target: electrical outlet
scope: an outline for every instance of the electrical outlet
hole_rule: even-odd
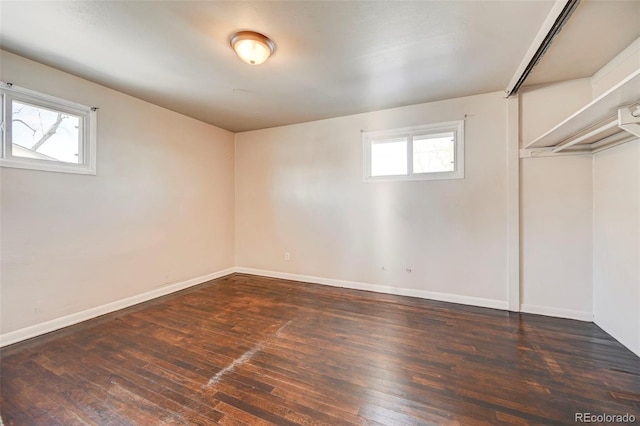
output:
[[[284,255],[284,260],[286,261],[290,261],[290,254],[289,252],[285,252]]]

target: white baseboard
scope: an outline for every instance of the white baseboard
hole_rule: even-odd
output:
[[[582,321],[593,322],[593,312],[581,311],[558,308],[537,305],[525,304],[521,304],[521,312],[529,313],[561,318],[578,320]]]
[[[218,278],[231,274],[235,272],[235,267],[223,270],[170,285],[155,289],[145,293],[133,296],[62,317],[0,335],[0,347],[6,346],[15,343],[50,332],[66,327],[109,313],[141,303],[200,284]]]
[[[234,267],[156,289],[137,295],[55,319],[0,335],[0,347],[15,343],[69,326],[109,313],[122,309],[166,295],[218,278],[235,273],[240,273],[319,284],[338,287],[426,299],[482,307],[504,310],[509,310],[508,301],[467,296],[406,288],[402,288],[352,281],[341,280],[273,271],[241,267]],[[520,306],[522,312],[592,322],[593,316],[592,312],[570,310],[536,305],[524,304]]]
[[[240,267],[236,267],[234,272],[283,279],[306,282],[344,288],[370,291],[389,294],[414,297],[447,302],[504,310],[508,310],[508,301],[490,299],[436,292],[405,288],[400,288],[360,282],[340,280],[281,272],[248,268]]]

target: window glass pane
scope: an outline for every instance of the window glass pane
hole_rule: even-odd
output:
[[[371,176],[380,176],[407,175],[407,137],[397,138],[384,140],[372,141],[371,146]]]
[[[413,141],[413,173],[419,173],[448,172],[455,170],[455,153],[454,132],[448,132],[435,135],[426,135],[414,136]]]
[[[79,164],[82,163],[80,152],[81,143],[80,138],[80,132],[81,118],[73,115],[44,108],[13,100],[12,105],[12,156],[19,157]]]

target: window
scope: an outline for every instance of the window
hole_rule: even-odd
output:
[[[95,109],[68,101],[14,86],[9,83],[0,83],[2,134],[2,142],[0,154],[0,166],[39,170],[86,174],[96,174],[96,114]]]
[[[363,132],[364,174],[364,181],[457,179],[464,178],[464,121],[451,122],[397,129],[367,132]]]

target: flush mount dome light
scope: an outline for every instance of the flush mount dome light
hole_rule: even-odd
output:
[[[231,46],[243,61],[251,65],[257,65],[266,61],[273,52],[275,48],[275,45],[272,40],[262,34],[251,31],[241,31],[231,35],[230,42]]]

